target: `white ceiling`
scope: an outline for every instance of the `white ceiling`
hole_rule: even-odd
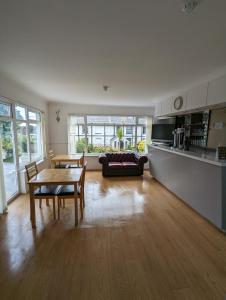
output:
[[[91,104],[144,106],[152,105],[155,100],[173,92],[179,88],[190,84],[221,67],[226,65],[226,0],[204,0],[192,15],[186,15],[181,12],[179,0],[73,0],[26,0],[14,1],[1,1],[0,16],[0,72],[12,78],[37,93],[51,101],[59,101],[76,103]],[[110,85],[109,91],[105,93],[101,87],[105,84]]]

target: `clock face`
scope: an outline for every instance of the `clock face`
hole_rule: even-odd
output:
[[[180,96],[178,97],[174,100],[174,109],[176,110],[180,110],[183,105],[183,98]]]

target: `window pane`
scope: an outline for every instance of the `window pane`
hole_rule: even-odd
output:
[[[106,126],[105,129],[105,134],[108,135],[114,135],[114,126]]]
[[[97,153],[113,151],[120,151],[120,147],[122,151],[136,151],[138,142],[146,138],[146,117],[120,116],[107,116],[89,115],[85,117],[72,116],[70,117],[69,132],[69,143],[70,141],[69,149],[70,153],[79,152],[81,147],[86,149],[90,154],[92,152]],[[87,125],[82,121],[87,120]],[[121,134],[119,134],[119,129],[121,129]],[[141,124],[136,126],[137,122]],[[85,146],[80,145],[83,143]]]
[[[138,124],[141,125],[145,125],[146,127],[147,118],[145,117],[139,117],[138,120]]]
[[[0,103],[0,116],[4,116],[9,117],[11,116],[11,105],[3,103]]]
[[[42,151],[41,134],[41,127],[39,123],[31,124],[30,122],[29,127],[30,147],[31,156],[31,160],[34,161],[40,160],[42,157]]]
[[[93,146],[104,146],[104,136],[93,136]]]
[[[38,112],[30,111],[29,110],[28,115],[29,120],[41,121],[40,120],[40,113]]]
[[[79,138],[81,137],[75,137],[75,153],[82,153],[84,150],[86,153],[87,145],[86,139],[85,137]]]
[[[0,134],[2,142],[2,154],[3,158],[4,180],[5,184],[6,196],[7,200],[10,200],[18,191],[18,185],[17,176],[16,165],[14,157],[14,145],[12,121],[0,121]]]
[[[75,135],[70,134],[69,137],[69,153],[73,154],[76,153],[76,144],[78,137]]]
[[[137,126],[137,136],[141,136],[143,131],[142,126]]]
[[[104,126],[92,126],[92,135],[104,135]]]
[[[85,135],[85,125],[79,125],[79,133],[80,137],[81,135]]]
[[[17,122],[16,126],[17,134],[17,145],[19,160],[19,166],[21,167],[30,162],[30,159],[28,151],[28,147],[27,130],[26,123],[22,122]]]
[[[16,104],[15,108],[16,114],[16,119],[21,120],[26,120],[26,111],[24,107],[18,106]]]
[[[70,124],[73,128],[74,125],[83,124],[85,123],[84,118],[83,116],[71,116],[70,119]]]
[[[114,137],[115,136],[106,136],[105,141],[106,142],[106,146],[110,146],[113,147],[114,143],[113,145]]]
[[[135,137],[135,126],[125,126],[124,129],[124,134],[128,136],[134,135]]]

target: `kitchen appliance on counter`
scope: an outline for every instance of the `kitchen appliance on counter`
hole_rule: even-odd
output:
[[[178,128],[174,130],[173,131],[173,148],[177,148],[181,150],[189,150],[189,135],[187,129],[183,127],[179,128]]]
[[[170,117],[172,118],[159,119],[155,119],[152,126],[152,142],[156,144],[163,144],[171,146],[173,145],[173,135],[172,133],[175,128],[175,117]]]
[[[185,128],[178,128],[173,131],[174,142],[173,140],[173,147],[176,148],[180,149],[181,150],[185,148]]]

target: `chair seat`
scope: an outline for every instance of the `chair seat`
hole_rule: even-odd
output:
[[[59,198],[61,196],[68,196],[72,195],[73,197],[74,193],[74,186],[72,185],[64,185],[66,186],[62,186],[62,188],[58,194]],[[77,193],[79,196],[81,192],[80,190],[80,186],[77,186]]]
[[[47,185],[45,186],[46,185],[39,187],[35,189],[34,194],[36,196],[54,196],[58,195],[58,194],[60,191],[62,187],[63,186],[57,185]]]
[[[74,165],[68,164],[66,168],[82,168],[78,165],[76,165],[72,164]]]
[[[55,166],[55,168],[60,169],[68,168],[66,167],[69,165],[65,164],[59,164]]]

